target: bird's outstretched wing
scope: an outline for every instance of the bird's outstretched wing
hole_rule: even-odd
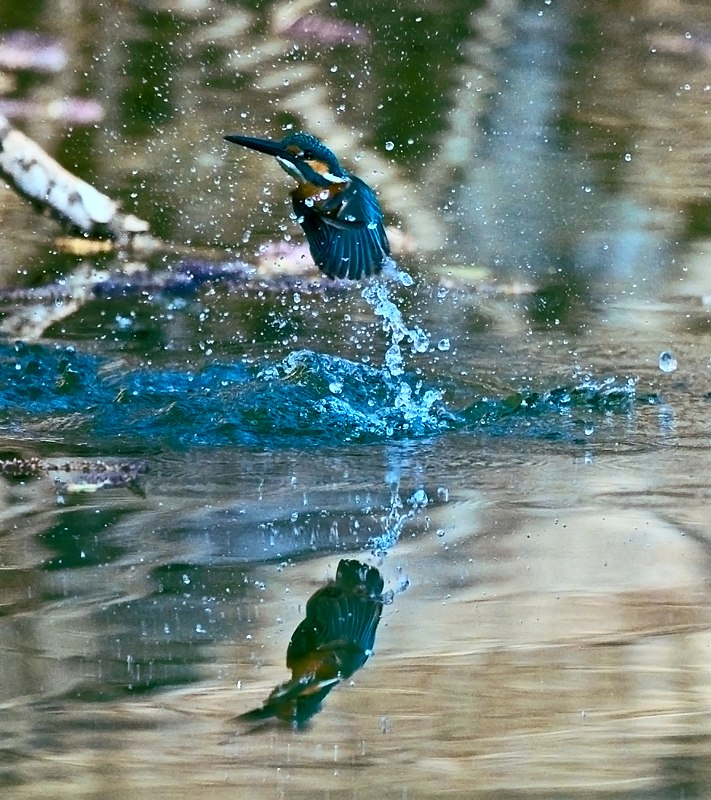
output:
[[[333,278],[348,278],[356,280],[379,272],[390,254],[390,250],[383,222],[383,215],[374,192],[361,179],[349,175],[349,185],[330,199],[309,203],[295,194],[293,201],[294,210],[307,238],[314,261],[323,272]]]

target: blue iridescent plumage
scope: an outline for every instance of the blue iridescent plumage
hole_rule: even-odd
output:
[[[292,203],[296,216],[306,235],[314,262],[327,275],[333,278],[348,278],[356,280],[379,272],[391,254],[385,230],[383,215],[374,192],[365,182],[343,169],[334,154],[313,135],[305,133],[293,133],[278,141],[234,135],[225,136],[225,140],[274,156],[285,171],[297,181],[297,187],[292,193]]]

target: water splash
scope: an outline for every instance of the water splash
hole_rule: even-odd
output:
[[[522,390],[498,397],[474,396],[466,406],[455,409],[444,403],[441,390],[407,373],[394,377],[389,370],[307,350],[294,351],[276,363],[246,365],[239,362],[211,362],[199,370],[142,368],[118,369],[101,359],[69,348],[20,345],[0,345],[0,432],[42,439],[60,434],[65,443],[91,441],[99,451],[117,441],[142,448],[164,447],[254,445],[274,448],[299,442],[300,446],[418,439],[453,431],[481,432],[491,436],[521,436],[545,439],[589,440],[591,435],[585,432],[599,414],[631,414],[639,406],[660,404],[659,394],[639,392],[635,380],[578,375],[574,382],[541,391]],[[397,537],[402,527],[401,509],[393,505],[387,528]]]
[[[376,316],[382,317],[382,329],[389,335],[390,345],[385,355],[384,366],[391,376],[397,377],[403,374],[405,370],[403,353],[400,344],[405,340],[409,342],[413,353],[426,353],[430,344],[429,334],[419,326],[408,327],[400,310],[390,296],[387,283],[383,281],[373,281],[363,289],[362,296],[373,309]],[[407,273],[401,272],[397,274],[402,285],[410,285],[413,281]]]
[[[356,363],[343,358],[302,350],[292,352],[281,361],[261,371],[257,377],[267,382],[272,399],[270,412],[266,414],[260,397],[260,416],[272,426],[271,433],[283,433],[296,427],[282,419],[275,425],[275,414],[297,416],[297,426],[303,434],[328,431],[333,441],[367,441],[425,436],[444,430],[452,424],[452,418],[441,402],[441,393],[438,389],[425,386],[422,381],[409,378],[394,379],[387,370]]]
[[[398,474],[397,479],[391,481],[391,498],[388,513],[380,519],[382,530],[380,534],[369,539],[366,546],[374,556],[382,557],[396,545],[399,540],[405,525],[427,507],[430,501],[425,489],[421,487],[414,492],[407,502],[407,510],[400,496],[400,483]]]

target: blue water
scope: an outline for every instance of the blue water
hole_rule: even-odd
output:
[[[574,440],[594,415],[632,413],[637,405],[659,402],[656,394],[639,395],[634,379],[588,376],[536,391],[514,387],[501,397],[474,393],[463,407],[451,407],[444,390],[410,372],[377,367],[306,349],[296,350],[271,363],[267,357],[257,365],[216,361],[195,370],[142,367],[119,371],[107,360],[66,347],[15,344],[0,346],[0,423],[6,434],[60,432],[66,442],[89,440],[104,448],[108,441],[137,448],[242,445],[270,447],[418,439],[453,431]]]

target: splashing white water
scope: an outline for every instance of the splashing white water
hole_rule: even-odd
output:
[[[403,340],[410,342],[413,353],[426,353],[430,343],[430,335],[419,326],[408,327],[397,305],[391,300],[387,284],[383,281],[373,281],[363,289],[362,296],[372,307],[376,315],[382,317],[383,321],[382,325],[383,329],[390,337],[390,345],[385,355],[385,367],[392,376],[396,377],[403,374],[404,370],[403,354],[400,345]],[[402,285],[408,286],[412,284],[412,278],[405,272],[395,272],[396,277]],[[390,272],[392,276],[392,267]]]
[[[367,546],[374,555],[381,557],[394,547],[398,541],[406,523],[416,517],[430,502],[429,497],[423,487],[418,488],[409,499],[407,503],[409,508],[404,511],[404,504],[400,496],[399,477],[391,483],[391,496],[390,507],[387,514],[381,518],[382,533],[369,539]]]

